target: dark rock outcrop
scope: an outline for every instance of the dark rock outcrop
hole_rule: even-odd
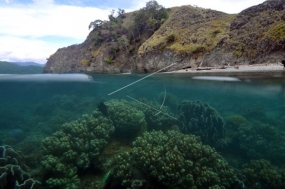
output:
[[[282,59],[285,42],[285,23],[282,17],[285,13],[284,7],[285,5],[285,0],[268,0],[262,4],[245,9],[236,16],[231,23],[229,32],[227,37],[220,42],[215,49],[206,59],[208,61],[220,62],[231,63],[249,64],[260,63],[271,63],[280,61]],[[215,55],[219,55],[223,58],[215,58]]]

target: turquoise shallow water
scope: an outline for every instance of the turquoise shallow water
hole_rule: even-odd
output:
[[[40,188],[176,188],[208,188],[212,187],[237,188],[284,188],[285,135],[285,77],[281,75],[267,75],[267,77],[257,77],[193,76],[185,74],[157,74],[137,82],[146,75],[94,75],[74,74],[48,75],[0,75],[0,146],[9,146],[16,152],[21,152],[30,177],[41,182]],[[115,129],[96,135],[97,130],[88,130],[86,136],[79,130],[67,134],[55,135],[56,132],[68,133],[70,129],[64,130],[62,125],[76,120],[80,120],[83,114],[91,114],[96,110],[102,116],[110,120],[111,124]],[[202,147],[197,149],[202,153],[198,156],[192,156],[187,153],[195,148],[181,143],[163,148],[171,137],[179,142],[185,135],[200,137]],[[55,158],[68,170],[74,167],[71,175],[47,167],[47,156]],[[42,142],[45,141],[55,141],[65,137],[69,137],[71,147],[58,148],[54,147],[65,142]],[[105,140],[94,144],[96,148],[91,148],[93,139],[86,143],[82,142],[87,138],[92,138],[95,134],[95,139]],[[162,145],[154,138],[164,134],[168,135]],[[85,150],[78,150],[75,144],[80,138]],[[232,169],[235,175],[226,176],[225,169]],[[74,150],[77,154],[68,159],[66,154]],[[226,161],[228,167],[217,165],[220,161]],[[205,153],[206,145],[215,152]],[[83,125],[87,122],[81,120],[73,126]],[[171,134],[166,134],[169,130],[177,132],[175,137]],[[212,159],[219,159],[217,163],[208,156],[217,153]],[[95,123],[109,125],[102,120]],[[185,162],[193,162],[188,169]],[[67,180],[60,184],[57,179]],[[142,145],[137,137],[142,137]],[[95,150],[97,155],[89,155]],[[132,152],[127,155],[119,155],[127,152]],[[143,156],[147,159],[135,159]],[[184,169],[179,168],[183,163]],[[160,131],[164,133],[150,133]],[[5,153],[1,150],[3,158]],[[79,161],[84,162],[84,167]],[[177,153],[181,154],[176,158]],[[167,156],[173,152],[172,156]],[[160,160],[155,161],[151,158]],[[232,179],[228,180],[223,177]]]

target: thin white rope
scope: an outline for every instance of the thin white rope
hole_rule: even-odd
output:
[[[162,103],[159,109],[159,110],[155,115],[155,116],[159,114],[161,111],[160,111],[162,108],[164,104],[166,97],[166,93],[165,84],[164,87],[164,98]]]
[[[108,94],[109,95],[111,95],[124,89],[130,86],[143,80],[161,71],[165,69],[173,66],[177,64],[176,63],[172,63],[172,64],[157,71],[142,78],[138,80],[123,87],[119,89]]]
[[[127,95],[126,96],[131,99],[144,105],[147,106],[147,107],[157,111],[160,111],[160,113],[161,113],[171,118],[176,120],[176,118],[166,113],[162,112],[161,111],[151,106],[149,106],[149,105],[142,102],[134,98]]]

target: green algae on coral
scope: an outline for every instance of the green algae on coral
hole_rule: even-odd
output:
[[[225,125],[225,127],[230,128],[235,131],[238,131],[239,126],[246,122],[246,119],[242,116],[238,115],[235,115],[227,117]]]
[[[259,159],[261,160],[252,160],[248,163],[243,165],[242,168],[243,168],[241,172],[243,179],[247,188],[255,189],[264,188],[276,189],[283,188],[285,187],[285,179],[284,177],[282,178],[281,170],[278,167],[274,166],[268,161],[264,159]]]
[[[95,167],[101,164],[94,164],[98,159],[99,153],[108,142],[110,136],[114,131],[114,127],[111,120],[105,117],[99,111],[94,111],[93,114],[85,114],[79,119],[62,125],[61,130],[58,131],[51,136],[46,138],[43,142],[43,150],[45,154],[42,163],[42,165],[45,175],[52,175],[52,177],[48,176],[46,183],[50,188],[69,188],[71,189],[79,187],[80,182],[78,176],[78,169],[83,171],[91,166]]]
[[[285,153],[284,149],[285,143],[285,133],[279,130],[271,125],[256,121],[248,122],[241,125],[239,128],[238,136],[240,149],[245,150],[247,154],[250,158],[265,159],[270,160],[277,164],[283,164],[283,160],[285,159]]]
[[[182,101],[178,106],[178,119],[180,122],[180,128],[183,133],[193,134],[201,137],[202,141],[208,143],[216,142],[220,139],[224,138],[225,134],[224,124],[223,120],[215,109],[209,106],[208,104],[201,101]]]
[[[148,130],[161,130],[165,131],[169,129],[177,124],[177,119],[176,121],[175,117],[167,106],[162,106],[156,102],[150,101],[146,99],[140,99],[140,103],[136,102],[132,102],[133,106],[138,109],[142,111],[145,115],[146,123],[147,121]]]
[[[187,135],[174,131],[169,131],[164,134],[162,131],[154,131],[152,132],[145,132],[142,137],[138,137],[133,143],[133,149],[129,152],[120,154],[115,159],[113,170],[114,178],[121,180],[121,182],[127,186],[131,185],[133,181],[138,179],[152,181],[151,185],[160,186],[187,188],[208,188],[217,185],[228,188],[235,181],[236,177],[234,171],[227,163],[214,149],[209,146],[202,144],[198,137],[191,135]]]
[[[133,107],[131,103],[125,100],[111,100],[105,103],[107,107],[108,113],[109,118],[112,120],[115,128],[115,132],[122,134],[123,133],[129,133],[134,132],[139,130],[142,125],[146,124],[145,120],[145,116],[143,112],[138,109],[134,107]]]

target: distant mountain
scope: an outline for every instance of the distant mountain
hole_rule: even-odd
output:
[[[37,66],[44,67],[45,65],[46,64],[41,64],[33,62],[9,62],[15,64],[22,66]]]
[[[43,72],[43,66],[35,66],[33,65],[21,66],[15,63],[6,62],[0,61],[0,74],[39,74]]]

